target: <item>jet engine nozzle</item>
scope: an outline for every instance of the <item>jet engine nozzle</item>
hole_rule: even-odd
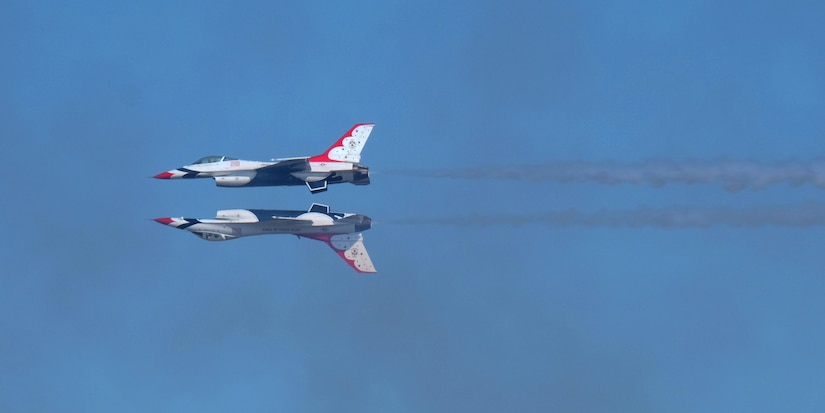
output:
[[[361,165],[359,165],[353,168],[353,178],[352,183],[356,185],[370,185],[369,168]]]
[[[367,230],[371,228],[371,224],[372,224],[371,218],[367,217],[368,216],[361,215],[359,220],[355,223],[355,230],[359,232]]]

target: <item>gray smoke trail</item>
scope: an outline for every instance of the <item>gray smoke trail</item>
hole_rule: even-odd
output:
[[[717,226],[742,227],[761,227],[766,226],[789,227],[804,227],[825,226],[825,203],[808,203],[793,206],[779,207],[729,208],[700,208],[694,207],[640,208],[628,210],[584,212],[575,209],[525,214],[472,214],[459,216],[437,217],[421,217],[383,221],[388,224],[409,225],[438,225],[464,227],[471,226],[491,226],[496,225],[515,226],[539,224],[562,227],[580,226],[585,227],[648,227],[671,228],[703,228]]]
[[[657,187],[671,183],[692,184],[719,184],[729,191],[737,191],[745,189],[759,189],[774,185],[785,184],[796,186],[808,184],[825,190],[825,159],[808,161],[765,162],[720,160],[704,161],[673,161],[664,160],[633,163],[597,162],[569,162],[526,165],[493,165],[481,167],[450,169],[429,169],[425,170],[409,169],[387,170],[388,174],[456,179],[498,179],[530,182],[547,181],[565,183],[588,182],[612,185],[621,184],[651,185]]]

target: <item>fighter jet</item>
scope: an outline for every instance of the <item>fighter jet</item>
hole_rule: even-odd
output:
[[[291,234],[325,242],[342,258],[357,271],[363,273],[375,273],[376,270],[363,243],[362,232],[371,228],[371,218],[360,214],[330,212],[329,206],[313,203],[308,211],[242,209],[220,210],[214,219],[173,218],[155,218],[156,222],[188,231],[207,241],[221,241],[230,240],[246,236],[272,234]]]
[[[368,167],[360,164],[360,155],[374,126],[371,122],[355,125],[322,154],[314,156],[276,159],[271,162],[250,161],[224,156],[206,156],[189,165],[155,175],[154,178],[163,179],[196,178],[213,178],[217,186],[224,187],[269,186],[281,186],[306,185],[312,193],[319,193],[327,190],[329,184],[348,182],[358,185],[366,185],[370,183]]]

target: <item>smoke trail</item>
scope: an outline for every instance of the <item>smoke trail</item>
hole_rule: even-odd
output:
[[[459,216],[435,217],[420,217],[382,221],[387,224],[410,225],[438,225],[462,227],[503,225],[508,226],[534,225],[538,224],[562,227],[580,226],[585,227],[647,227],[670,228],[704,228],[716,226],[743,227],[760,227],[767,226],[804,228],[808,227],[825,226],[825,203],[808,203],[792,206],[781,207],[725,208],[673,207],[659,208],[651,208],[643,207],[631,210],[601,210],[593,212],[585,212],[574,209],[526,214],[474,214]]]
[[[524,165],[495,165],[471,168],[418,170],[414,169],[386,170],[387,174],[455,179],[498,179],[530,182],[547,181],[564,183],[587,182],[612,185],[621,184],[651,185],[657,187],[672,183],[691,184],[719,184],[729,191],[739,191],[745,189],[759,189],[774,185],[785,184],[796,186],[808,184],[825,190],[825,159],[808,161],[765,162],[720,160],[704,161],[680,161],[664,160],[633,163],[597,162],[571,162]]]

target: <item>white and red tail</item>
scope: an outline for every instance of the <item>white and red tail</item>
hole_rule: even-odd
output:
[[[363,236],[361,232],[343,234],[310,234],[302,235],[303,237],[318,240],[326,243],[343,259],[354,269],[360,273],[375,273],[377,272],[363,243]]]
[[[322,154],[311,157],[307,160],[310,162],[342,162],[359,163],[360,159],[361,153],[374,127],[374,123],[363,123],[355,125],[328,149]]]

